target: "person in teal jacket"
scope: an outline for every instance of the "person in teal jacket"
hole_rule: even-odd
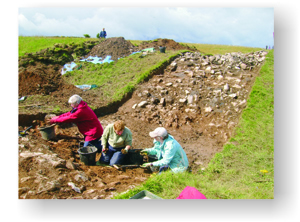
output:
[[[185,152],[179,143],[175,140],[173,136],[170,135],[164,127],[158,127],[153,131],[149,133],[150,137],[154,138],[154,146],[151,148],[142,149],[141,154],[156,155],[158,160],[151,163],[146,163],[141,166],[144,167],[159,167],[159,171],[160,173],[165,170],[169,168],[175,173],[182,172],[187,170],[189,164],[188,159]]]

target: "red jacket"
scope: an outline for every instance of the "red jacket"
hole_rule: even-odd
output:
[[[81,101],[79,105],[75,108],[68,112],[61,115],[56,119],[50,122],[53,123],[65,123],[72,122],[76,124],[80,132],[84,135],[85,139],[85,141],[91,141],[97,139],[101,137],[103,133],[103,128],[101,124],[93,110],[88,106],[86,102],[82,101]]]

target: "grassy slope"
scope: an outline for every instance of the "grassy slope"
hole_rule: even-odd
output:
[[[121,100],[123,96],[127,93],[132,91],[138,83],[142,82],[146,78],[151,74],[151,71],[161,66],[171,58],[184,51],[169,51],[165,53],[161,53],[157,52],[143,57],[141,57],[141,54],[136,54],[120,59],[116,62],[100,64],[95,64],[88,62],[81,62],[76,64],[82,67],[81,69],[68,72],[62,77],[68,82],[75,85],[80,85],[87,84],[101,86],[101,91],[105,93],[101,98],[107,101],[111,100],[116,101]]]
[[[224,147],[223,151],[215,155],[207,168],[198,174],[194,175],[190,173],[174,174],[169,172],[151,178],[139,187],[119,195],[114,198],[119,199],[126,199],[143,190],[147,190],[165,199],[175,199],[186,186],[192,186],[196,188],[210,199],[274,199],[274,56],[273,51],[269,51],[266,61],[261,70],[261,74],[256,80],[249,98],[247,107],[243,112],[239,125],[236,129],[236,134]]]
[[[243,112],[239,125],[236,129],[236,135],[231,139],[229,143],[224,146],[224,150],[215,156],[202,178],[202,182],[207,187],[214,187],[213,191],[208,188],[207,193],[211,198],[250,199],[274,199],[274,56],[273,51],[270,51],[266,61],[261,70],[261,75],[256,80],[251,92],[247,107]]]

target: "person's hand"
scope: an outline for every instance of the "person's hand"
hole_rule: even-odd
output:
[[[105,153],[108,151],[108,148],[103,147],[102,152]]]
[[[140,154],[143,155],[147,155],[148,152],[144,149],[140,151]]]
[[[60,118],[58,117],[60,116],[54,116],[56,117],[52,117],[50,120],[50,124],[54,124],[56,119]]]
[[[146,168],[151,166],[151,163],[145,163],[141,165],[142,168]]]
[[[121,150],[122,154],[127,154],[128,153],[128,149],[125,148]]]
[[[127,154],[129,149],[130,149],[130,146],[126,146],[125,148],[120,151],[124,154]]]

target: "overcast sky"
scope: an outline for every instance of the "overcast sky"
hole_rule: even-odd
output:
[[[87,34],[94,38],[104,27],[107,32],[107,37],[123,37],[127,40],[152,40],[158,38],[166,38],[175,40],[177,42],[231,45],[265,48],[266,44],[273,46],[274,18],[274,8],[270,7],[238,7],[236,8],[214,7],[108,7],[24,7],[18,7],[18,19],[19,35],[26,36],[72,36],[83,37],[83,34]]]

